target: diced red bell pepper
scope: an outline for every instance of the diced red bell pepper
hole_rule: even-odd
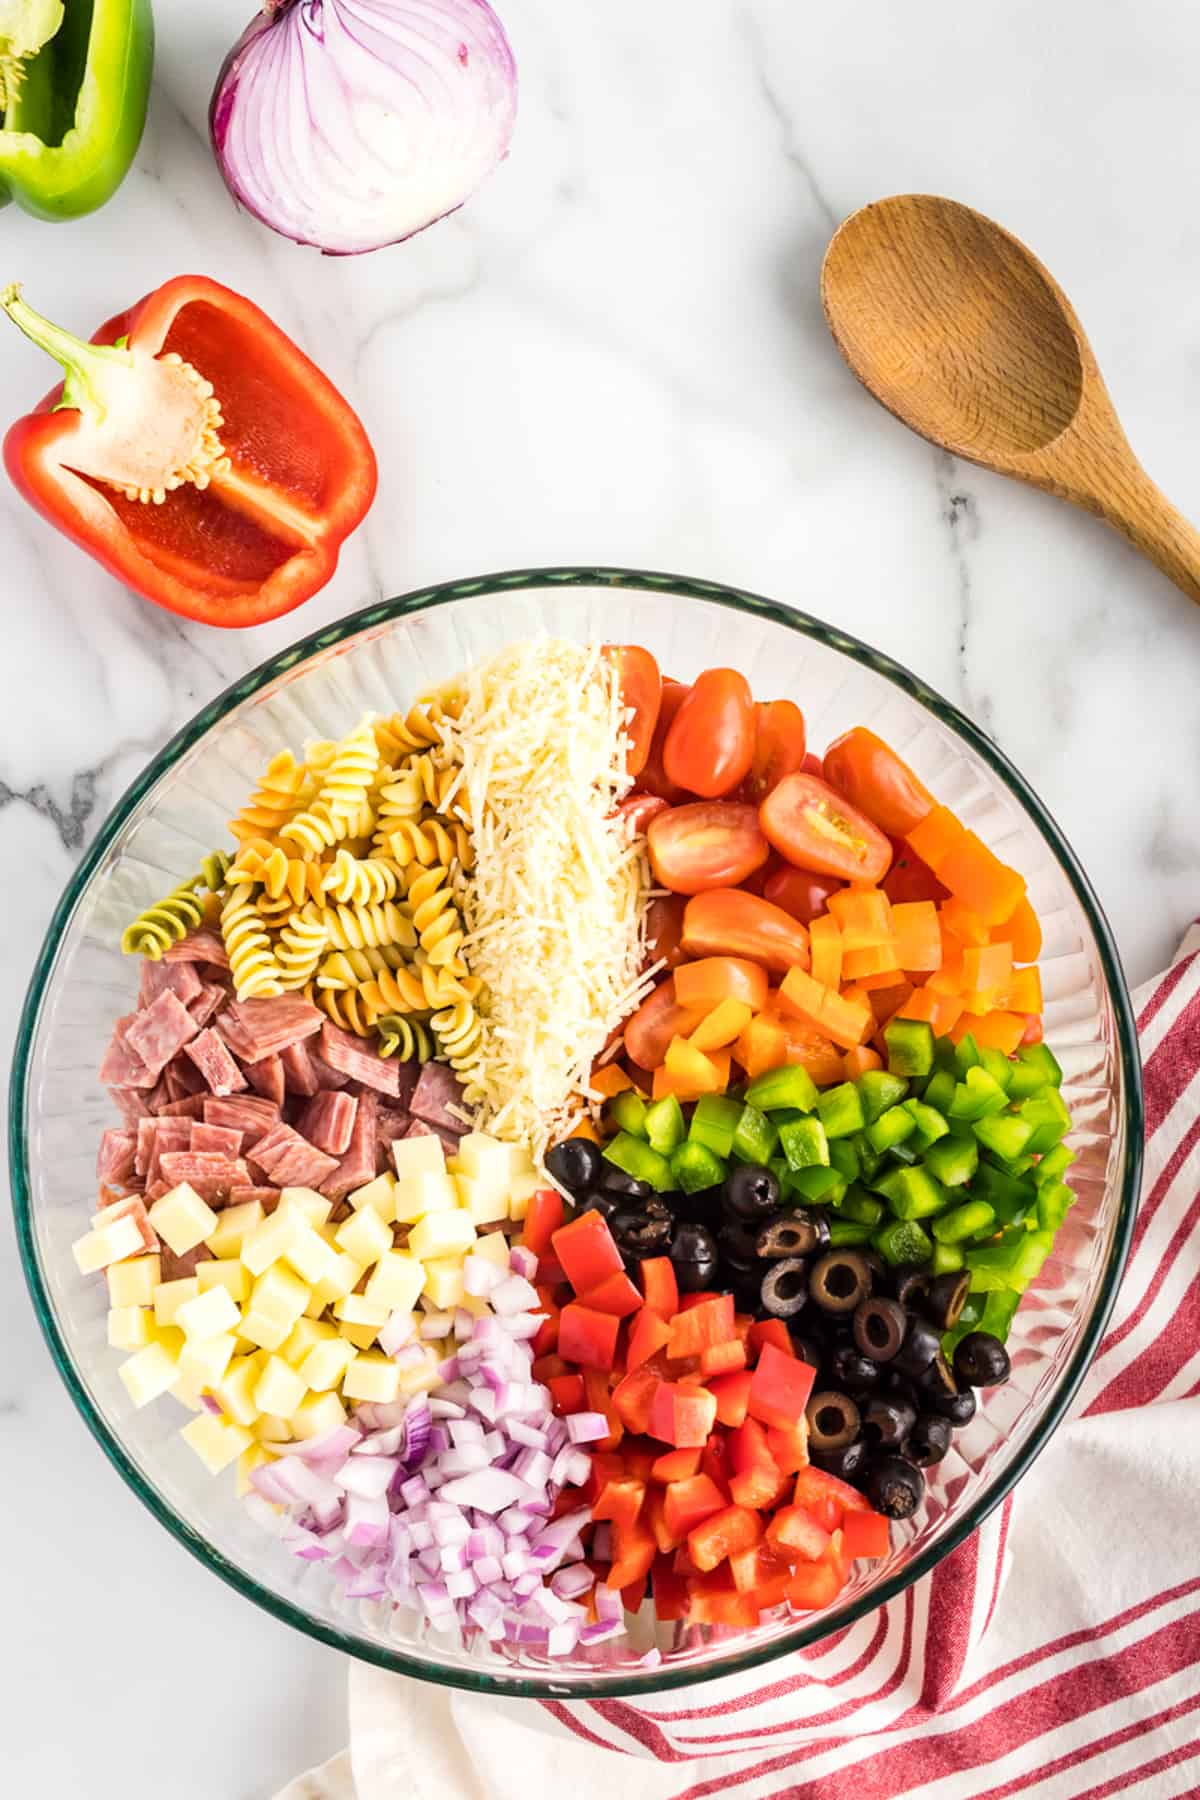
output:
[[[655,1557],[651,1572],[651,1587],[656,1617],[661,1622],[671,1622],[683,1619],[687,1611],[687,1591],[685,1579],[674,1571],[672,1558],[665,1553]]]
[[[734,1503],[704,1521],[688,1534],[688,1549],[696,1566],[704,1573],[714,1569],[734,1552],[746,1549],[762,1536],[763,1526],[757,1512]]]
[[[713,1345],[701,1352],[699,1362],[700,1374],[707,1378],[745,1369],[748,1359],[745,1344],[739,1337],[729,1342]]]
[[[576,1294],[583,1294],[600,1283],[607,1275],[623,1270],[623,1260],[606,1221],[597,1210],[584,1213],[552,1234],[553,1251]]]
[[[748,1628],[758,1623],[758,1609],[752,1596],[738,1593],[735,1588],[717,1577],[724,1576],[724,1569],[688,1580],[688,1618],[690,1622]]]
[[[780,1583],[779,1601],[784,1598],[783,1585],[792,1574],[792,1563],[779,1557],[767,1540],[761,1538],[747,1548],[729,1555],[729,1562],[734,1584],[739,1592],[757,1593],[775,1581]]]
[[[650,1435],[677,1448],[700,1447],[705,1445],[715,1423],[717,1401],[703,1388],[686,1387],[680,1383],[660,1382],[653,1394],[648,1429]]]
[[[669,1451],[657,1457],[651,1467],[651,1475],[654,1480],[665,1483],[688,1479],[699,1471],[703,1452],[697,1447]]]
[[[830,1532],[840,1527],[846,1513],[872,1511],[866,1498],[849,1484],[826,1472],[810,1465],[798,1472],[793,1499],[795,1504],[800,1506]]]
[[[670,1324],[649,1306],[645,1304],[632,1321],[629,1332],[626,1354],[626,1369],[631,1372],[649,1360],[658,1351],[665,1348],[670,1338]]]
[[[546,1356],[557,1349],[560,1325],[560,1309],[554,1299],[550,1288],[540,1285],[537,1290],[541,1309],[545,1316],[530,1345],[536,1358]]]
[[[654,1535],[645,1523],[640,1520],[629,1529],[614,1523],[613,1531],[614,1545],[614,1559],[604,1583],[610,1588],[624,1589],[648,1575],[657,1551]]]
[[[787,1428],[767,1427],[767,1444],[773,1458],[782,1473],[791,1476],[808,1465],[807,1419],[801,1418]]]
[[[884,1558],[888,1553],[890,1548],[890,1523],[886,1516],[873,1512],[846,1512],[841,1526],[844,1552],[848,1560]]]
[[[575,1373],[555,1351],[537,1356],[533,1362],[531,1371],[536,1381],[546,1383],[552,1378]]]
[[[654,1536],[659,1552],[665,1554],[677,1548],[681,1540],[667,1523],[665,1511],[665,1488],[653,1484],[647,1491],[642,1517]]]
[[[624,1441],[620,1449],[626,1475],[644,1482],[650,1482],[653,1464],[656,1459],[657,1447],[651,1440],[635,1435],[630,1435]]]
[[[622,1479],[625,1473],[623,1460],[619,1455],[609,1452],[593,1451],[589,1478],[583,1489],[583,1494],[590,1507],[607,1481]]]
[[[717,1421],[727,1427],[737,1427],[746,1419],[752,1375],[750,1370],[739,1370],[730,1374],[714,1376],[706,1384],[717,1403]]]
[[[815,1562],[828,1549],[832,1535],[802,1507],[794,1504],[783,1508],[774,1515],[767,1526],[767,1541],[779,1557],[795,1562],[798,1558]]]
[[[705,1519],[723,1510],[728,1504],[727,1495],[706,1475],[702,1473],[686,1479],[670,1483],[665,1490],[663,1516],[667,1528],[679,1544]]]
[[[566,1279],[562,1266],[556,1256],[544,1255],[539,1258],[537,1273],[538,1282],[553,1290],[557,1290],[566,1286]],[[559,1297],[566,1298],[566,1294]]]
[[[643,1260],[640,1265],[640,1274],[645,1304],[652,1309],[664,1320],[670,1320],[679,1309],[679,1294],[675,1269],[669,1257],[656,1257]]]
[[[727,1437],[723,1434],[715,1432],[710,1436],[702,1454],[701,1469],[721,1490],[728,1501],[730,1497],[729,1488],[732,1472]]]
[[[826,1551],[819,1561],[796,1563],[786,1589],[789,1604],[801,1610],[815,1610],[832,1603],[844,1586],[848,1570],[842,1549],[840,1532],[835,1532]]]
[[[607,1276],[599,1283],[581,1296],[581,1303],[596,1311],[612,1314],[619,1319],[631,1316],[642,1308],[642,1295],[623,1268]]]
[[[658,1374],[647,1365],[643,1364],[627,1373],[618,1384],[612,1395],[612,1403],[617,1415],[628,1430],[640,1433],[652,1432],[653,1407],[657,1391],[663,1385]]]
[[[643,1574],[629,1585],[621,1589],[622,1606],[627,1613],[636,1614],[640,1609],[645,1599],[649,1582],[649,1572]]]
[[[606,1481],[592,1506],[592,1517],[597,1522],[608,1521],[630,1530],[639,1518],[646,1495],[646,1483],[624,1476]]]
[[[549,1251],[553,1233],[563,1225],[564,1205],[562,1196],[554,1189],[540,1189],[535,1191],[529,1202],[521,1233],[521,1243],[540,1258]]]
[[[676,1312],[688,1312],[719,1296],[712,1291],[702,1290],[682,1295]]]
[[[671,1335],[667,1353],[673,1358],[697,1356],[711,1346],[738,1340],[734,1322],[734,1303],[730,1294],[709,1297],[701,1303],[676,1313],[671,1321]]]
[[[608,1424],[608,1435],[597,1443],[595,1449],[612,1452],[621,1442],[626,1428],[613,1407],[610,1389],[610,1378],[603,1370],[585,1369],[582,1376],[585,1395],[584,1410],[597,1412],[603,1414]]]
[[[761,1510],[774,1504],[781,1495],[787,1479],[771,1455],[764,1428],[754,1419],[748,1417],[742,1425],[730,1431],[728,1441],[732,1473],[729,1485],[732,1500],[740,1506]]]
[[[583,1378],[579,1373],[553,1377],[546,1383],[551,1395],[554,1412],[560,1416],[584,1410],[585,1404],[585,1394]]]
[[[802,1417],[813,1386],[816,1370],[793,1355],[786,1355],[771,1342],[763,1346],[753,1374],[749,1400],[749,1413],[763,1424],[785,1429]],[[569,1308],[563,1312],[564,1330],[567,1314]]]
[[[593,1310],[579,1302],[570,1302],[559,1315],[558,1349],[566,1361],[580,1366],[608,1370],[613,1369],[621,1320],[614,1315]]]
[[[748,1345],[752,1360],[757,1357],[766,1343],[772,1344],[785,1355],[795,1357],[795,1351],[788,1329],[782,1320],[773,1318],[753,1321],[748,1334]]]

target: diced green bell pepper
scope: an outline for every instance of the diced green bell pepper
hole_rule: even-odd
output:
[[[828,1139],[848,1138],[863,1128],[866,1123],[864,1110],[859,1092],[854,1083],[846,1082],[823,1091],[818,1098],[816,1109]]]
[[[829,1148],[825,1130],[819,1119],[810,1117],[783,1125],[780,1130],[780,1144],[790,1169],[794,1171],[816,1165],[830,1166]]]
[[[973,1137],[968,1139],[948,1136],[926,1150],[924,1166],[933,1177],[946,1188],[964,1187],[975,1175],[979,1162],[978,1146]]]
[[[873,1189],[887,1200],[894,1215],[901,1220],[914,1220],[933,1216],[943,1211],[946,1205],[946,1194],[938,1183],[922,1166],[894,1169],[874,1182]]]
[[[984,1200],[993,1208],[998,1226],[1007,1227],[1021,1222],[1030,1212],[1035,1204],[1036,1194],[1032,1182],[1014,1179],[984,1160],[980,1165],[970,1184],[972,1197]]]
[[[992,1335],[1002,1342],[1006,1340],[1014,1316],[1020,1304],[1020,1295],[1013,1292],[994,1290],[988,1293],[977,1328]]]
[[[865,1224],[840,1218],[829,1221],[829,1248],[844,1248],[861,1246],[871,1241],[871,1228]]]
[[[885,1212],[884,1203],[875,1199],[859,1186],[855,1185],[849,1188],[841,1202],[839,1209],[840,1217],[874,1228],[882,1222]]]
[[[916,1131],[916,1120],[906,1105],[898,1105],[885,1112],[867,1128],[866,1135],[870,1144],[877,1152],[882,1153],[902,1143]]]
[[[869,1182],[881,1165],[883,1159],[881,1153],[875,1150],[864,1130],[853,1141],[853,1146],[859,1158],[861,1178]]]
[[[756,1164],[767,1164],[778,1146],[778,1131],[776,1125],[757,1107],[748,1104],[743,1107],[734,1135],[732,1153],[737,1160]]]
[[[649,1137],[646,1127],[647,1103],[639,1093],[632,1089],[626,1089],[614,1097],[609,1105],[609,1114],[621,1131],[643,1139]]]
[[[913,1146],[912,1140],[891,1145],[885,1154],[892,1166],[898,1165],[909,1167],[915,1166],[920,1160],[917,1150]]]
[[[942,1114],[924,1101],[910,1098],[904,1105],[914,1119],[916,1126],[914,1142],[918,1149],[925,1150],[948,1135],[949,1129],[948,1123]]]
[[[992,1207],[982,1200],[971,1199],[934,1221],[932,1228],[935,1239],[941,1244],[958,1244],[982,1236],[994,1229],[995,1215]]]
[[[932,1252],[932,1241],[916,1220],[894,1219],[879,1227],[872,1235],[870,1242],[890,1266],[920,1265],[927,1262]]]
[[[670,1168],[674,1183],[686,1194],[694,1194],[716,1186],[724,1180],[726,1173],[725,1165],[706,1145],[688,1140],[677,1147],[670,1158]]]
[[[869,1070],[859,1077],[857,1086],[866,1122],[871,1124],[884,1112],[904,1099],[908,1090],[908,1084],[905,1079],[882,1070]]]
[[[973,1067],[980,1067],[982,1063],[979,1047],[973,1035],[968,1033],[959,1042],[955,1047],[954,1066],[960,1079],[965,1079],[968,1070]]]
[[[973,1290],[980,1292],[1007,1289],[1019,1294],[1035,1279],[1052,1248],[1053,1238],[1051,1233],[1040,1230],[1029,1232],[1017,1226],[997,1243],[984,1245],[966,1252],[966,1263],[971,1272]]]
[[[938,1111],[943,1117],[947,1114],[955,1093],[957,1083],[955,1073],[945,1069],[937,1069],[926,1084],[922,1098],[923,1104]]]
[[[669,1191],[676,1185],[670,1162],[651,1147],[644,1140],[626,1132],[620,1132],[603,1150],[603,1158],[635,1179],[647,1181],[656,1191]]]
[[[1043,1087],[1061,1088],[1063,1071],[1052,1052],[1043,1044],[1022,1046],[1018,1051],[1009,1088],[1010,1097],[1015,1101],[1026,1098]]]
[[[1010,1161],[1022,1155],[1033,1135],[1034,1128],[1026,1120],[1013,1114],[1007,1114],[986,1116],[974,1122],[974,1133],[983,1146],[1006,1161]]]
[[[1007,1094],[981,1066],[970,1066],[964,1073],[963,1081],[957,1084],[948,1111],[948,1118],[974,1121],[982,1117],[1003,1112],[1008,1105]]]
[[[1048,1085],[1021,1101],[1018,1108],[1019,1116],[1032,1127],[1032,1134],[1024,1148],[1032,1154],[1046,1153],[1056,1147],[1072,1126],[1070,1114],[1058,1090]]]
[[[1064,1143],[1061,1143],[1034,1164],[1034,1182],[1039,1187],[1046,1183],[1061,1180],[1067,1170],[1076,1159],[1077,1153]]]
[[[1006,1093],[1009,1092],[1013,1076],[1014,1065],[997,1049],[985,1046],[979,1050],[980,1065]]]
[[[807,1072],[798,1063],[770,1071],[750,1083],[745,1094],[746,1102],[767,1113],[790,1107],[809,1113],[817,1106],[818,1090]]]
[[[847,1139],[838,1139],[829,1143],[830,1164],[848,1183],[857,1181],[862,1173],[860,1156],[855,1144]]]
[[[789,1169],[784,1179],[784,1189],[788,1198],[799,1198],[804,1204],[819,1203],[836,1207],[840,1205],[847,1190],[847,1184],[843,1177],[831,1166],[816,1164],[796,1170]]]
[[[932,1072],[934,1061],[934,1040],[931,1026],[926,1021],[892,1018],[885,1028],[884,1034],[889,1074],[905,1077],[924,1077]]]
[[[689,1141],[703,1145],[719,1157],[726,1159],[731,1155],[734,1138],[743,1110],[740,1103],[725,1096],[707,1095],[697,1100],[688,1129]]]
[[[682,1109],[676,1096],[670,1095],[651,1103],[645,1108],[644,1133],[652,1148],[664,1155],[670,1156],[686,1139],[687,1129]]]
[[[1077,1197],[1065,1183],[1051,1181],[1040,1186],[1037,1191],[1037,1215],[1039,1229],[1054,1233],[1062,1223]]]
[[[965,1252],[960,1245],[934,1242],[930,1266],[931,1273],[936,1276],[945,1273],[956,1272],[965,1266]]]

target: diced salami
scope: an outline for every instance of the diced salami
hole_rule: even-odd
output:
[[[137,1144],[137,1135],[135,1131],[110,1129],[103,1133],[98,1150],[96,1171],[98,1182],[122,1185],[135,1173],[135,1155]]]
[[[260,1094],[278,1107],[282,1107],[286,1093],[284,1065],[280,1056],[271,1056],[257,1063],[249,1063],[244,1066],[244,1072],[249,1083]]]
[[[158,1071],[149,1069],[141,1055],[127,1042],[127,1032],[137,1019],[138,1014],[131,1014],[118,1019],[99,1071],[99,1078],[104,1084],[118,1089],[127,1088],[153,1089],[157,1083]]]
[[[149,1116],[150,1112],[148,1100],[143,1092],[133,1088],[118,1088],[109,1088],[109,1095],[128,1128],[135,1130],[139,1119]]]
[[[213,1028],[206,1028],[186,1046],[186,1054],[195,1064],[214,1097],[221,1098],[246,1088],[246,1080],[230,1053]]]
[[[228,998],[228,991],[221,985],[214,983],[202,983],[198,995],[188,1003],[188,1008],[197,1024],[202,1029],[210,1023],[215,1015],[225,1004]],[[192,965],[178,965],[185,968]]]
[[[279,1122],[247,1152],[249,1158],[267,1177],[269,1182],[283,1188],[291,1186],[320,1187],[338,1168],[338,1159],[318,1150],[293,1128]]]
[[[411,1110],[411,1099],[416,1087],[421,1071],[422,1064],[418,1060],[395,1061],[398,1084],[398,1103],[407,1112]]]
[[[244,1060],[255,1062],[279,1053],[290,1045],[315,1034],[320,1029],[324,1016],[316,1006],[301,997],[285,995],[274,998],[255,998],[232,1002],[221,1016],[245,1043],[247,1048]],[[241,1056],[235,1043],[230,1042],[235,1054]]]
[[[213,1027],[231,1052],[244,1066],[255,1061],[253,1041],[249,1032],[234,1012],[232,1006],[228,1006],[213,1020]]]
[[[195,1152],[219,1154],[235,1160],[241,1153],[245,1133],[232,1127],[218,1126],[202,1122],[192,1122],[188,1149]]]
[[[110,1199],[108,1188],[101,1187],[100,1194],[102,1206],[93,1223],[101,1222],[106,1225],[125,1217],[131,1218],[139,1230],[144,1250],[149,1254],[159,1250],[159,1239],[149,1220],[144,1200],[138,1195],[121,1196],[114,1200]]]
[[[276,1187],[256,1186],[240,1186],[230,1189],[229,1202],[230,1206],[236,1206],[245,1203],[257,1202],[262,1205],[265,1214],[271,1213],[278,1205],[282,1190]]]
[[[185,1046],[185,1050],[174,1058],[164,1073],[163,1084],[171,1102],[205,1093],[206,1085],[203,1077],[186,1053],[191,1046]],[[164,1105],[160,1102],[154,1109],[161,1114]]]
[[[137,1173],[145,1178],[148,1185],[153,1185],[159,1175],[159,1160],[164,1149],[168,1151],[186,1149],[190,1142],[191,1120],[185,1117],[159,1116],[139,1122],[136,1145],[135,1166]]]
[[[470,1128],[467,1120],[460,1115],[467,1110],[463,1104],[461,1086],[454,1072],[445,1065],[430,1061],[424,1065],[409,1102],[409,1111],[416,1117],[436,1127],[439,1131],[458,1137],[464,1135]]]
[[[179,942],[167,948],[162,959],[169,963],[205,963],[228,969],[229,959],[223,941],[217,933],[206,929],[198,929]]]
[[[349,1147],[333,1172],[322,1185],[321,1192],[337,1201],[373,1179],[376,1173],[376,1162],[378,1101],[375,1092],[368,1088],[359,1095],[353,1131]]]
[[[139,1007],[148,1007],[161,992],[172,991],[185,1006],[202,991],[203,984],[193,964],[143,960],[139,986]]]
[[[196,1035],[198,1027],[187,1009],[174,993],[168,990],[158,995],[154,1001],[136,1016],[126,1032],[127,1047],[141,1058],[146,1068],[156,1074],[162,1071],[175,1055]]]
[[[316,1048],[310,1048],[309,1059],[317,1079],[320,1090],[340,1090],[349,1085],[348,1077],[327,1063]]]
[[[318,1148],[339,1159],[349,1148],[359,1103],[354,1096],[341,1092],[323,1092],[315,1095],[308,1103],[297,1122],[298,1131]]]
[[[390,1151],[391,1142],[404,1138],[410,1123],[410,1116],[406,1111],[382,1102],[378,1108],[376,1162],[376,1173],[391,1172],[393,1167]]]
[[[159,1179],[172,1188],[185,1181],[205,1200],[214,1207],[225,1203],[232,1187],[249,1184],[250,1177],[246,1162],[242,1158],[231,1159],[219,1154],[179,1150],[159,1154]]]
[[[381,1057],[362,1040],[327,1021],[321,1029],[320,1053],[325,1062],[345,1075],[376,1091],[394,1098],[399,1096],[399,1078],[395,1062]]]
[[[159,1109],[158,1118],[175,1117],[196,1120],[202,1119],[204,1106],[208,1096],[202,1092],[183,1097],[177,1100],[166,1103]]]
[[[163,1283],[193,1276],[199,1263],[214,1259],[212,1251],[202,1244],[183,1254],[177,1256],[164,1241],[160,1248],[161,1264],[161,1279]]]
[[[448,1155],[457,1154],[458,1144],[458,1136],[446,1130],[437,1128],[422,1119],[414,1118],[405,1134],[409,1138],[433,1135],[440,1139]]]
[[[210,1099],[204,1105],[204,1121],[210,1124],[238,1129],[244,1133],[247,1147],[251,1146],[279,1122],[279,1108],[268,1100],[251,1096],[239,1096],[226,1099]]]
[[[289,1092],[308,1097],[316,1095],[322,1084],[313,1063],[306,1043],[300,1042],[289,1046],[280,1053],[286,1087]]]

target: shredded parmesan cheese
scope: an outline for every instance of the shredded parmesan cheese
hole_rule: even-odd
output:
[[[447,751],[460,766],[473,822],[475,866],[460,896],[467,936],[462,949],[471,969],[483,981],[480,1040],[460,1066],[469,1100],[493,1135],[527,1144],[536,1157],[569,1131],[587,1095],[590,1070],[611,1032],[629,1015],[652,983],[643,973],[649,877],[643,842],[614,809],[632,784],[626,772],[626,719],[614,666],[599,646],[543,637],[509,646],[465,676],[466,700],[459,719],[443,726]]]

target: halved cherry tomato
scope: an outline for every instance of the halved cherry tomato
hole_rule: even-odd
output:
[[[866,884],[874,884],[884,875],[891,861],[891,843],[883,833],[824,782],[802,773],[786,776],[761,805],[759,817],[764,835],[790,862],[802,868]]]
[[[752,805],[725,801],[707,801],[671,808],[658,814],[651,822],[646,837],[651,867],[656,883],[688,896],[711,888],[734,887],[766,861],[771,849],[759,827],[757,811]]]
[[[929,867],[904,841],[894,839],[892,843],[893,862],[881,885],[893,904],[931,900],[939,903],[948,897],[948,891]]]
[[[810,751],[805,757],[802,766],[802,772],[814,776],[819,779],[824,779],[824,767],[822,759]]]
[[[667,779],[704,798],[714,799],[732,792],[751,770],[755,737],[755,713],[751,690],[743,675],[731,669],[711,669],[699,676],[684,700],[666,736],[663,759]]]
[[[829,896],[846,885],[837,877],[816,875],[806,870],[785,865],[769,877],[763,887],[763,897],[807,926],[827,910]]]
[[[687,799],[687,791],[667,778],[663,762],[663,754],[666,737],[683,702],[691,690],[689,685],[664,677],[658,719],[647,760],[640,774],[639,786],[675,804]]]
[[[677,1035],[686,1037],[704,1016],[704,1009],[687,1008],[679,1004],[675,995],[673,977],[668,976],[647,998],[625,1025],[624,1039],[627,1052],[632,1061],[644,1069],[653,1070],[661,1066],[670,1043]]]
[[[824,753],[824,778],[882,830],[893,837],[904,836],[932,810],[933,798],[903,760],[882,740],[866,728],[857,726],[837,739]]]
[[[668,895],[655,897],[647,906],[645,929],[648,965],[662,961],[668,970],[674,970],[686,959],[682,946],[682,935],[685,900],[683,896]]]
[[[757,896],[726,887],[699,894],[689,901],[684,913],[684,949],[696,957],[723,956],[744,957],[780,974],[795,966],[807,969],[810,961],[807,929],[782,909]]]
[[[790,700],[778,700],[767,703],[758,703],[755,708],[756,728],[752,765],[743,790],[747,799],[759,802],[787,775],[803,768],[806,750],[806,733],[804,717],[798,706]]]
[[[676,976],[676,995],[681,1004],[698,1007],[714,1007],[724,1000],[741,1001],[757,1013],[767,1005],[767,977],[761,966],[755,962],[733,957],[714,956],[684,964]]]
[[[644,834],[653,819],[669,808],[669,802],[660,796],[640,791],[630,795],[618,804],[616,813],[630,821],[635,834]]]
[[[616,666],[623,704],[633,713],[626,726],[629,742],[626,764],[627,772],[632,776],[639,774],[647,762],[661,705],[662,679],[657,663],[648,650],[636,645],[606,646],[606,653]]]

